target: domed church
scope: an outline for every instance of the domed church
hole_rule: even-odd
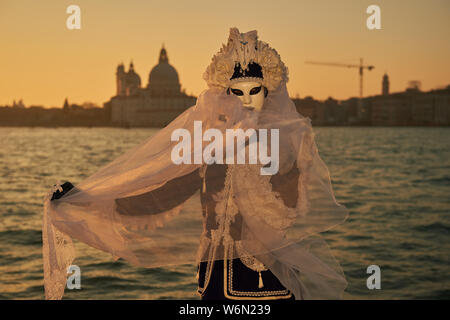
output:
[[[150,71],[148,83],[147,87],[141,87],[141,78],[135,71],[133,63],[131,62],[127,73],[123,64],[118,65],[116,73],[116,95],[103,105],[111,108],[111,119],[113,123],[120,126],[133,127],[162,127],[166,125],[187,109],[196,103],[196,97],[187,95],[181,88],[178,73],[174,67],[169,64],[169,59],[164,45],[160,51],[158,64]]]

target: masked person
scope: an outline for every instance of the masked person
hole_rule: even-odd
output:
[[[209,88],[200,95],[195,106],[191,107],[155,135],[98,171],[75,187],[67,182],[45,200],[43,231],[44,274],[46,298],[57,299],[63,296],[67,268],[75,258],[71,237],[139,266],[149,267],[193,263],[197,265],[198,292],[202,299],[338,299],[347,285],[341,269],[318,234],[344,221],[348,210],[335,200],[328,169],[319,156],[310,120],[298,114],[287,92],[288,71],[277,52],[266,43],[259,40],[256,31],[242,33],[232,27],[227,43],[213,58],[204,75]],[[191,203],[199,203],[201,207],[193,211]]]

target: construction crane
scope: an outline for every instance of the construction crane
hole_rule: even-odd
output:
[[[359,69],[360,83],[360,101],[363,97],[363,70],[366,69],[370,71],[375,68],[375,67],[371,65],[367,65],[367,66],[363,65],[363,60],[364,59],[360,58],[360,63],[359,65],[353,64],[333,63],[322,62],[306,61],[304,62],[307,64],[325,65],[330,66],[344,67],[353,68],[357,68]]]

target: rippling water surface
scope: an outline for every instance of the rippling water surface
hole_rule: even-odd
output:
[[[317,127],[315,131],[320,154],[330,170],[337,201],[348,207],[351,215],[345,223],[324,234],[333,252],[341,264],[349,284],[344,297],[348,299],[450,299],[450,293],[450,128],[371,128]],[[56,180],[68,180],[76,184],[130,148],[156,132],[155,129],[75,128],[0,128],[0,299],[40,299],[44,298],[41,246],[42,199],[49,188]],[[113,262],[110,255],[91,248],[81,243],[75,243],[79,256],[75,262],[82,269],[82,290],[66,290],[65,299],[198,299],[196,292],[195,266],[190,265],[153,269],[137,268],[122,261]],[[381,267],[381,290],[368,290],[366,286],[367,268],[371,263]]]

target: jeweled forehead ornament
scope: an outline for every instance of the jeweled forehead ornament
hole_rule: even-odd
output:
[[[276,89],[282,81],[288,82],[288,70],[282,61],[276,50],[272,48],[265,42],[258,40],[257,31],[255,30],[244,33],[240,33],[237,28],[231,28],[227,44],[222,45],[220,51],[213,56],[212,61],[206,70],[203,76],[209,87],[216,87],[229,88],[232,83],[236,81],[255,81],[259,82],[270,91]]]

